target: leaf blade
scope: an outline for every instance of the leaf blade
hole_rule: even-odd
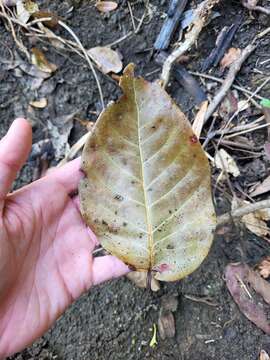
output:
[[[193,133],[189,123],[182,113],[158,84],[151,84],[140,78],[133,78],[133,68],[129,66],[125,71],[121,84],[124,95],[117,103],[110,106],[101,115],[84,149],[82,167],[86,175],[80,186],[81,209],[86,222],[95,232],[104,247],[110,252],[139,270],[152,271],[156,279],[167,281],[178,280],[193,271],[202,261],[208,252],[213,238],[212,231],[215,227],[215,218],[210,189],[210,175],[208,162],[200,145]],[[202,216],[192,214],[195,201]],[[109,164],[104,152],[113,159]],[[104,209],[100,202],[106,204]]]

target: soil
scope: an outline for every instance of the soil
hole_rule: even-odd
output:
[[[243,316],[229,294],[223,279],[224,269],[228,263],[242,261],[254,266],[263,256],[270,255],[269,243],[244,230],[242,234],[237,226],[229,225],[224,228],[224,235],[217,235],[209,255],[200,268],[181,282],[164,284],[157,293],[135,287],[127,278],[112,281],[92,289],[69,308],[52,329],[32,346],[9,359],[46,359],[85,360],[148,359],[241,360],[256,360],[262,348],[270,353],[270,338]],[[13,69],[8,70],[7,65],[1,59],[9,59],[12,53],[17,52],[13,39],[0,20],[0,136],[4,135],[15,116],[24,115],[31,119],[34,131],[34,143],[50,137],[47,124],[50,119],[76,112],[78,118],[93,121],[101,109],[97,88],[91,72],[84,61],[75,54],[52,48],[49,43],[28,39],[22,34],[22,39],[28,48],[37,46],[45,51],[49,59],[58,66],[58,71],[37,90],[30,90],[29,76]],[[133,28],[126,1],[119,1],[118,9],[105,16],[98,12],[91,1],[45,1],[38,1],[40,8],[56,12],[71,26],[86,48],[113,43]],[[233,46],[242,48],[250,42],[257,33],[269,26],[269,19],[257,13],[251,14],[236,1],[221,1],[215,10],[218,15],[203,31],[195,48],[191,50],[187,68],[199,71],[202,63],[213,47],[217,35],[225,25],[231,25],[242,14],[241,26],[234,39]],[[113,46],[122,54],[124,65],[134,61],[138,73],[149,80],[157,79],[161,70],[154,60],[152,54],[153,44],[161,27],[169,1],[151,0],[150,5],[150,14],[139,33]],[[179,304],[175,314],[176,334],[173,339],[161,340],[158,335],[158,345],[153,348],[149,346],[153,333],[153,326],[157,323],[162,296],[176,294]],[[268,74],[267,65],[260,64],[269,57],[269,38],[265,37],[253,54],[246,62],[237,78],[241,84],[253,89],[262,75],[256,69]],[[268,174],[268,161],[264,158],[242,160],[239,184],[244,187],[246,183],[260,180]],[[190,120],[196,112],[193,101],[178,83],[172,79],[168,91],[175,99]],[[106,76],[99,74],[100,80],[106,103],[117,98],[120,94],[117,82]],[[17,178],[16,188],[32,181],[38,162],[32,157]],[[43,110],[34,110],[29,107],[29,101],[45,95],[49,100],[49,105]],[[80,122],[76,121],[69,137],[69,143],[73,144],[86,130]],[[223,194],[216,191],[216,204],[218,214],[228,209],[229,204]],[[144,1],[131,1],[135,16],[140,19],[144,10]],[[200,300],[206,297],[210,298],[210,305],[199,301],[190,300],[190,295]],[[265,132],[256,134],[259,146],[264,140]],[[261,94],[269,98],[269,88],[265,87]],[[215,69],[214,75],[221,76],[221,70]],[[68,36],[63,30],[57,30],[61,35]],[[56,160],[51,156],[51,165]],[[194,6],[195,2],[191,1],[189,6]],[[68,11],[73,4],[73,11]],[[266,0],[261,4],[268,5]]]

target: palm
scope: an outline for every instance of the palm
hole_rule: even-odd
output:
[[[2,202],[0,197],[0,230],[0,358],[22,348],[44,333],[73,300],[77,298],[92,285],[126,272],[126,267],[111,256],[97,258],[93,260],[92,253],[97,241],[94,236],[84,224],[79,211],[76,198],[71,198],[70,193],[76,189],[80,176],[78,161],[75,161],[56,171],[50,175],[4,198]],[[1,142],[0,144],[0,164],[1,162]]]

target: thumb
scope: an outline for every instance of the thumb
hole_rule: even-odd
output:
[[[31,126],[26,120],[22,118],[17,118],[12,124],[7,134],[0,142],[0,211],[2,210],[4,201],[7,194],[10,191],[12,184],[16,177],[17,172],[21,169],[27,158],[31,149],[32,141],[32,131]]]

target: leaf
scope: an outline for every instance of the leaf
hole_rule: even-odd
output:
[[[267,317],[267,312],[264,308],[263,304],[259,301],[256,302],[250,291],[249,284],[254,289],[257,294],[261,295],[265,302],[268,304],[270,303],[270,284],[247,266],[244,264],[230,264],[226,267],[225,276],[226,284],[234,300],[243,314],[258,327],[268,334],[270,334],[270,323]]]
[[[23,0],[18,0],[16,3],[17,17],[22,23],[26,24],[30,18],[33,13],[39,10],[38,6],[35,2],[30,0],[26,0],[22,1]]]
[[[241,220],[246,226],[249,230],[258,236],[262,237],[266,236],[270,234],[270,230],[265,222],[270,220],[270,209],[264,209],[262,210],[258,210],[252,213],[243,216]]]
[[[255,189],[250,195],[252,197],[260,195],[270,191],[270,176],[268,176],[262,183],[258,185]]]
[[[109,106],[100,116],[85,146],[82,157],[82,170],[86,176],[81,182],[79,188],[82,214],[86,222],[96,234],[105,249],[139,271],[151,271],[156,280],[173,281],[180,279],[194,271],[201,263],[206,256],[212,243],[216,219],[211,196],[209,164],[202,148],[192,130],[189,122],[167,94],[157,83],[149,83],[141,78],[134,78],[132,64],[126,68],[120,84],[124,94],[118,102]]]
[[[264,237],[270,234],[270,230],[267,225],[266,221],[270,221],[270,209],[266,208],[265,209],[261,209],[245,215],[243,216],[242,217],[240,221],[245,224],[246,228],[250,231],[257,235],[257,236]],[[240,200],[234,197],[232,203],[231,209],[232,211],[236,209],[241,206],[244,206],[250,204],[250,202],[245,200],[246,201]]]
[[[57,70],[57,66],[55,64],[49,63],[44,54],[42,51],[36,48],[32,48],[32,56],[31,61],[32,59],[32,64],[36,65],[40,70],[46,73],[50,73],[50,74],[56,71]]]
[[[40,109],[42,109],[46,107],[48,103],[47,99],[45,98],[41,98],[41,99],[33,101],[29,101],[31,102],[29,104],[33,107]]]
[[[270,108],[270,99],[267,99],[265,98],[260,101],[260,105],[263,107]]]
[[[112,1],[98,1],[95,6],[99,11],[104,13],[109,12],[115,10],[118,6],[118,4],[116,2]]]
[[[55,29],[57,26],[60,19],[59,18],[56,14],[46,11],[37,11],[32,14],[32,18],[37,19],[48,18],[49,20],[43,22],[44,25],[51,29]]]
[[[208,100],[204,101],[203,101],[193,123],[192,128],[194,132],[195,135],[199,138],[200,138],[201,132],[204,124],[204,120],[205,116],[208,106]]]
[[[270,274],[270,258],[269,256],[267,257],[261,261],[262,262],[258,265],[258,269],[261,276],[266,279],[267,278],[269,278]]]
[[[122,70],[123,66],[122,62],[118,53],[108,47],[95,47],[87,51],[88,54],[91,58],[97,65],[104,74],[111,73],[109,72],[118,73]]]
[[[215,157],[215,166],[220,169],[224,172],[226,169],[227,173],[231,174],[235,177],[239,176],[240,174],[239,168],[234,160],[224,149],[221,149],[217,151]]]
[[[231,47],[228,51],[224,56],[220,64],[222,69],[224,69],[229,66],[238,59],[241,53],[241,49]]]

